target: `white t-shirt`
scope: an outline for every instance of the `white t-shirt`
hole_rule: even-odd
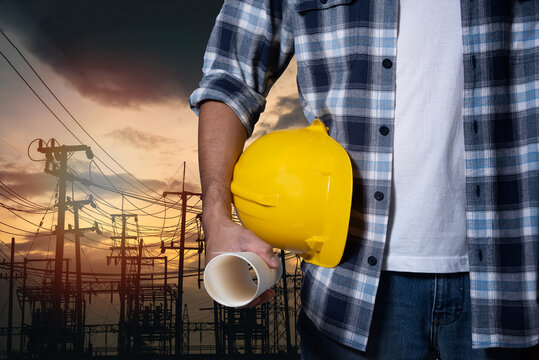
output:
[[[464,140],[462,114],[463,75],[460,0],[400,0],[399,31],[397,45],[396,78],[396,99],[394,137],[393,178],[388,238],[383,268],[387,270],[414,272],[456,272],[469,270],[466,237],[464,153]]]

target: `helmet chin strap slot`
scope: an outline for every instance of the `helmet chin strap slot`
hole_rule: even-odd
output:
[[[314,236],[310,238],[309,238],[306,240],[305,241],[307,245],[308,245],[310,249],[316,252],[320,252],[324,244],[324,240],[322,237],[318,236]]]

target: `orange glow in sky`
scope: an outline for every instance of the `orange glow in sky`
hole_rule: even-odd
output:
[[[81,201],[92,195],[97,207],[84,206],[80,215],[80,228],[90,228],[97,221],[102,234],[87,231],[81,239],[83,272],[119,273],[119,266],[107,263],[106,257],[111,255],[110,247],[119,244],[109,238],[121,232],[121,224],[112,222],[111,214],[128,213],[138,215],[138,224],[130,220],[127,234],[144,237],[145,256],[159,256],[161,239],[168,245],[172,239],[178,241],[180,215],[178,197],[170,196],[165,199],[161,196],[162,191],[182,191],[183,165],[185,161],[185,190],[200,192],[197,153],[197,116],[189,109],[188,96],[192,88],[165,96],[159,95],[146,101],[137,100],[121,102],[103,95],[104,90],[129,93],[130,89],[118,88],[119,84],[136,85],[131,81],[117,81],[111,73],[102,74],[97,70],[75,79],[58,64],[45,61],[29,44],[27,33],[12,25],[2,29],[54,94],[53,96],[7,39],[0,35],[0,50],[8,60],[0,56],[0,205],[0,256],[9,261],[11,237],[16,237],[16,262],[26,258],[54,258],[55,237],[52,233],[57,223],[57,178],[44,172],[44,154],[37,152],[38,138],[47,142],[52,138],[61,145],[89,145],[96,156],[93,163],[82,153],[74,153],[67,162],[71,173],[90,182],[85,185],[77,181],[67,183],[67,197]],[[294,60],[270,93],[266,107],[250,141],[277,127],[282,116],[297,114],[297,124],[307,124],[300,110],[295,81],[296,67]],[[186,281],[185,303],[196,308],[210,304],[210,299],[198,290],[196,280],[198,257],[196,250],[186,252],[186,271],[194,276]],[[200,203],[194,196],[187,204],[194,207],[188,217],[188,246],[196,246],[198,223],[194,217],[200,210]],[[73,235],[67,234],[63,256],[71,259],[70,272],[75,268]],[[178,272],[177,250],[167,250],[166,255],[170,260],[168,271]],[[147,265],[146,272],[163,273],[163,263],[156,262],[154,267]],[[74,223],[73,213],[66,212],[66,227]],[[102,311],[95,311],[94,320],[104,316]],[[92,87],[80,82],[91,77]],[[52,52],[63,52],[51,43]],[[80,47],[84,48],[84,39],[80,39]],[[118,61],[104,58],[100,62]],[[145,87],[136,83],[137,90]],[[202,57],[198,62],[201,70]]]

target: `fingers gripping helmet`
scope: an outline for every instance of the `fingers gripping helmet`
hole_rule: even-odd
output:
[[[341,146],[327,134],[327,129],[321,121],[316,120],[309,126],[302,129],[292,129],[276,131],[265,135],[253,142],[243,153],[235,166],[231,188],[234,203],[239,217],[244,226],[273,246],[299,253],[307,262],[326,267],[334,267],[340,262],[346,242],[351,207],[352,187],[352,170],[349,156]]]

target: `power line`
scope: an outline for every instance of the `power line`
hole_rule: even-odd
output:
[[[137,182],[158,195],[161,195],[153,189],[142,182],[126,169],[108,153],[80,123],[59,99],[37,72],[15,44],[10,39],[0,27],[0,32],[13,47],[33,72],[40,81],[54,98],[72,119],[94,143],[117,165]],[[52,113],[52,111],[43,101],[21,75],[2,52],[2,55],[10,65],[33,92]],[[116,175],[139,191],[145,193],[124,179],[118,174],[116,173],[101,160],[96,155],[96,158],[102,162],[109,170],[113,171]],[[55,114],[54,115],[58,120],[82,145],[82,141],[75,136]]]
[[[17,148],[1,138],[0,137],[0,141],[7,145],[16,151],[23,155],[25,155],[24,153]]]
[[[17,74],[22,81],[23,81],[32,92],[48,110],[62,125],[72,136],[82,144],[82,142],[67,126],[54,112],[37,93],[21,74],[0,49],[0,54]],[[4,32],[0,29],[2,33]]]
[[[29,248],[27,252],[27,257],[33,246],[35,241],[38,235],[40,228],[38,227],[36,231],[36,233]],[[56,187],[56,188],[51,197],[49,202],[48,207],[50,207],[50,205],[55,197],[57,197],[58,193],[58,185],[59,187],[58,181]],[[48,211],[46,211],[42,218],[40,222],[40,226],[42,226],[46,215]]]
[[[10,186],[6,184],[0,180],[0,188],[5,190],[5,191],[21,201],[23,202],[21,203],[16,201],[12,200],[20,205],[27,206],[31,208],[39,209],[44,210],[48,209],[48,207],[49,206],[45,207],[30,200],[21,195],[10,187]],[[25,203],[28,205],[23,205],[22,203]]]

